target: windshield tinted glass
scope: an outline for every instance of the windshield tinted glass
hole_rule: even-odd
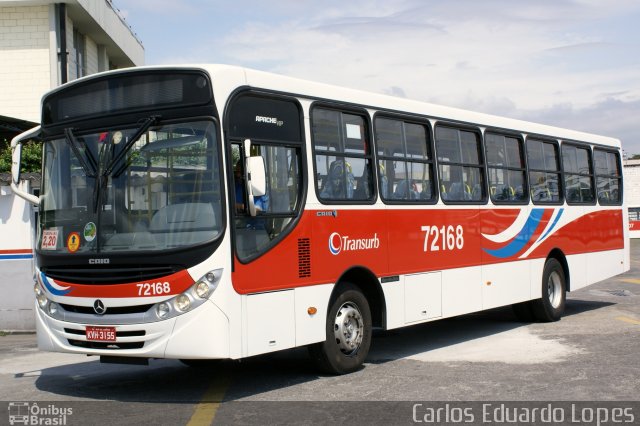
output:
[[[47,141],[44,149],[43,180],[40,229],[38,248],[44,251],[87,254],[107,252],[163,250],[195,245],[215,239],[222,231],[222,217],[218,147],[214,122],[199,121],[175,124],[152,126],[127,150],[127,144],[139,129],[133,127],[79,135]]]

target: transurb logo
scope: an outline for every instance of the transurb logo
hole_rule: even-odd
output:
[[[344,251],[355,251],[377,249],[379,248],[380,242],[376,232],[372,238],[365,238],[353,239],[348,236],[342,236],[338,233],[334,231],[329,237],[328,243],[330,252],[334,255],[337,255]]]

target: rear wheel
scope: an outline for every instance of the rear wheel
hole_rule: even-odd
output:
[[[370,309],[367,300],[357,287],[349,283],[343,286],[342,290],[331,302],[326,322],[326,340],[309,346],[310,356],[323,371],[333,374],[344,374],[352,372],[361,367],[368,353],[371,344],[372,324]]]
[[[545,264],[543,272],[542,285],[542,298],[532,302],[532,307],[534,315],[539,321],[550,322],[559,320],[564,312],[566,299],[566,280],[563,268],[559,261],[554,258],[549,258]]]

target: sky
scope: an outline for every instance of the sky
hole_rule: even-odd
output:
[[[197,63],[226,63],[316,81],[557,126],[619,138],[627,154],[640,154],[640,5],[637,0],[370,0],[335,1],[279,0],[112,0],[144,45],[146,65]]]

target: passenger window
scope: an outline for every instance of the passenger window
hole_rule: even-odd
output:
[[[524,165],[524,156],[523,143],[521,139],[516,137],[487,132],[485,136],[485,147],[487,155],[489,186],[489,193],[492,200],[495,204],[517,204],[526,203],[528,199],[528,191],[526,183],[526,171]]]
[[[622,177],[620,171],[620,158],[618,153],[595,148],[594,151],[594,157],[598,202],[602,205],[619,205],[622,201],[621,187],[622,183]]]
[[[527,139],[527,156],[529,168],[529,181],[531,197],[534,204],[560,204],[562,201],[560,187],[560,171],[558,165],[558,148],[557,143],[532,139]]]
[[[480,146],[480,135],[476,132],[437,125],[435,135],[437,157],[441,198],[446,202],[480,202],[486,199],[484,180],[484,169],[482,161]]]
[[[378,180],[381,198],[386,201],[404,201],[417,203],[435,200],[435,195],[433,173],[433,161],[428,129],[423,125],[390,118],[375,118],[375,131],[378,156]]]
[[[316,189],[319,199],[324,202],[341,201],[373,201],[372,155],[369,145],[368,131],[365,118],[359,115],[331,109],[317,107],[312,110],[312,127],[316,173]]]
[[[595,202],[593,186],[593,173],[591,163],[591,153],[589,148],[575,146],[567,144],[563,144],[562,149],[562,157],[564,174],[565,192],[565,198],[568,204],[591,204]]]

